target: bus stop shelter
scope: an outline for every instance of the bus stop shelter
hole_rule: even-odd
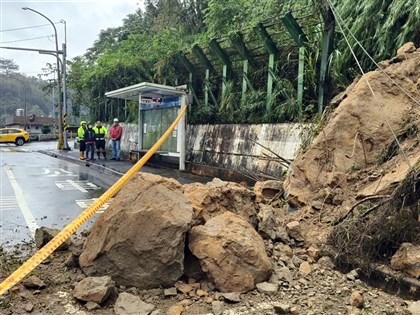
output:
[[[188,100],[185,87],[176,87],[145,82],[104,93],[106,97],[138,101],[138,152],[145,152],[150,149],[165,132],[176,118],[181,110],[181,105],[187,104]],[[186,120],[184,115],[173,132],[160,148],[160,151],[168,155],[179,157],[179,170],[185,170],[185,156]]]

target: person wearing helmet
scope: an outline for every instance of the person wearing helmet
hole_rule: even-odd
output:
[[[93,127],[91,123],[89,123],[87,128],[85,131],[84,138],[86,146],[86,161],[92,160],[92,161],[96,159],[94,159],[95,143],[95,133],[93,129]]]
[[[121,150],[120,144],[123,131],[118,119],[119,118],[114,118],[113,124],[111,128],[110,127],[110,131],[109,135],[112,142],[112,156],[111,160],[115,160],[119,161],[120,160],[120,156]]]
[[[108,133],[106,126],[102,125],[101,120],[97,120],[95,128],[94,126],[93,129],[95,133],[95,144],[97,152],[97,156],[99,160],[100,158],[100,153],[102,152],[104,159],[106,159],[105,138],[107,137]]]
[[[80,152],[80,157],[79,155],[80,160],[84,160],[85,158],[84,156],[86,148],[85,139],[84,137],[86,128],[86,121],[81,121],[80,124],[80,126],[77,131],[77,135],[79,140]]]

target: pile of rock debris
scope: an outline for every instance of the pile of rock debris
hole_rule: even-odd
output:
[[[197,183],[182,185],[175,180],[140,172],[119,192],[110,206],[83,237],[65,245],[37,268],[31,276],[0,299],[0,314],[61,314],[146,315],[213,314],[217,315],[272,314],[316,315],[321,314],[420,314],[420,302],[402,298],[371,287],[361,280],[360,270],[338,271],[323,247],[336,222],[341,222],[363,210],[354,205],[388,196],[410,174],[419,172],[420,150],[419,141],[420,107],[392,84],[378,70],[365,75],[377,93],[373,100],[365,80],[358,80],[336,100],[339,105],[312,146],[296,159],[286,180],[258,182],[252,190],[244,185],[215,179],[206,185]],[[381,63],[387,74],[415,99],[420,99],[420,50],[408,43],[393,60]],[[411,297],[420,294],[416,282],[420,276],[420,250],[417,244],[404,244],[392,259],[394,267],[412,279]],[[38,230],[37,245],[41,246],[56,232],[46,229]],[[414,194],[410,195],[410,208],[419,207],[417,179],[414,179]],[[397,130],[397,147],[392,131]],[[388,118],[386,123],[381,117],[382,113]],[[381,107],[372,106],[379,100]]]

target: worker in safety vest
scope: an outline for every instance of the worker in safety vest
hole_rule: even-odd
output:
[[[81,121],[80,124],[80,126],[77,131],[77,135],[79,143],[80,151],[80,160],[84,160],[85,159],[84,155],[86,148],[86,146],[84,136],[86,128],[86,121]]]
[[[106,127],[102,125],[101,121],[97,120],[96,125],[93,129],[95,133],[95,143],[97,155],[98,159],[100,159],[100,154],[102,151],[104,159],[106,159],[106,155],[105,142],[106,138],[108,135],[108,131]]]

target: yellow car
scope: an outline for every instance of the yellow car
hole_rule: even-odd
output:
[[[30,136],[29,135],[25,130],[16,128],[0,128],[0,143],[14,143],[18,146],[22,146],[25,142],[29,141]]]

